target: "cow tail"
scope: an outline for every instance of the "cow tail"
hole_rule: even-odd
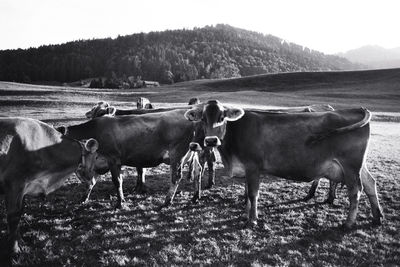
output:
[[[370,121],[372,116],[371,112],[367,110],[368,109],[361,107],[362,111],[364,112],[364,116],[362,120],[351,125],[346,126],[334,129],[330,131],[316,134],[310,137],[307,142],[309,144],[313,144],[334,135],[345,133],[361,128],[368,124]]]

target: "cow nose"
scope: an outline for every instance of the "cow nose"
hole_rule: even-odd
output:
[[[215,147],[220,145],[221,144],[220,139],[216,136],[209,136],[204,139],[204,145],[207,147]]]
[[[189,149],[192,151],[198,151],[202,150],[201,146],[197,143],[195,142],[191,142],[189,145]]]

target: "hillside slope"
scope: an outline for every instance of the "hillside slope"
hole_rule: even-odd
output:
[[[178,30],[135,34],[111,39],[82,40],[59,45],[52,45],[24,50],[12,50],[0,51],[0,80],[8,81],[27,82],[47,81],[70,82],[92,77],[106,77],[122,82],[129,82],[128,77],[140,77],[146,80],[154,80],[164,83],[168,83],[207,78],[205,79],[240,77],[264,73],[270,73],[300,71],[333,70],[347,70],[361,67],[337,56],[328,55],[291,43],[286,42],[275,36],[262,34],[232,27],[227,25],[218,25],[190,30]]]
[[[367,66],[371,68],[396,68],[400,67],[400,47],[391,49],[387,49],[379,46],[364,46],[357,49],[350,50],[344,53],[339,53],[338,55],[347,59],[352,62],[359,63]]]

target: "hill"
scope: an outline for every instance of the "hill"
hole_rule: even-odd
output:
[[[278,37],[258,33],[232,27],[228,25],[218,25],[190,30],[178,30],[159,32],[142,33],[119,37],[115,39],[80,40],[60,45],[51,45],[23,50],[10,50],[0,51],[0,81],[34,82],[55,81],[60,83],[69,82],[95,77],[107,77],[109,81],[107,88],[123,82],[130,83],[139,76],[143,79],[169,83],[200,79],[231,78],[266,73],[301,71],[346,70],[359,68],[361,65],[354,64],[343,58],[317,52],[296,44],[286,42]]]
[[[387,49],[379,46],[364,46],[359,48],[348,51],[344,53],[339,53],[338,55],[347,59],[352,62],[362,64],[367,66],[371,68],[396,68],[400,67],[400,47],[391,49]]]

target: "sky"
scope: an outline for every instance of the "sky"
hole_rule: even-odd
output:
[[[50,44],[58,44],[80,39],[105,38],[142,32],[161,31],[168,29],[188,29],[221,23],[266,34],[271,34],[294,43],[329,54],[348,51],[366,45],[377,45],[387,48],[400,47],[400,1],[394,0],[234,0],[120,0],[0,0],[0,50],[35,47]]]

